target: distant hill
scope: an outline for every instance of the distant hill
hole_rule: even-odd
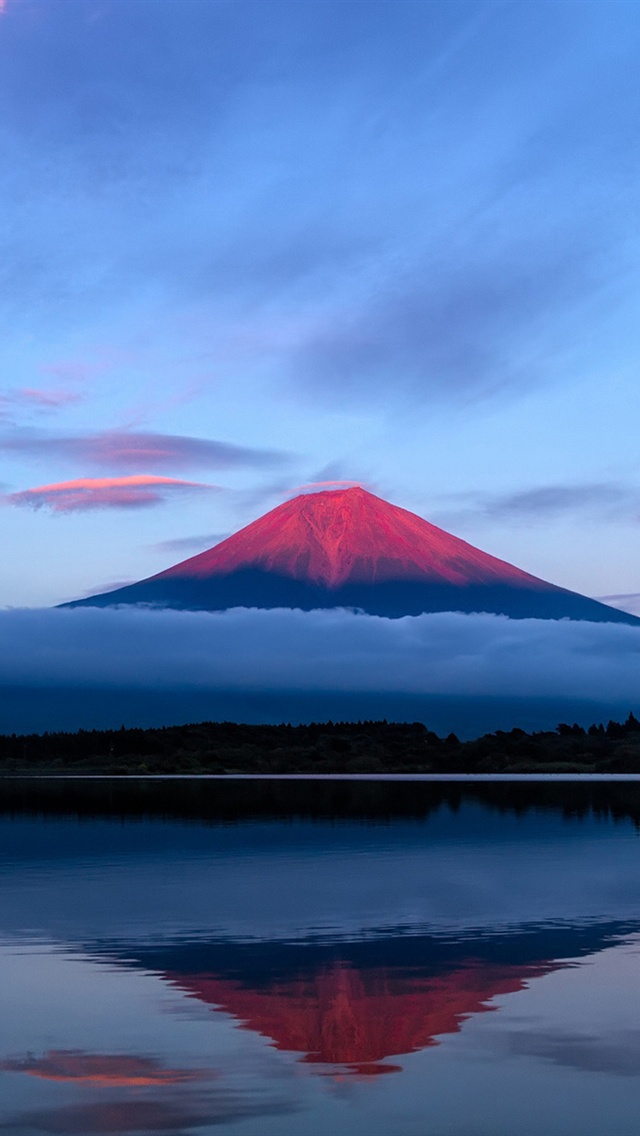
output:
[[[304,494],[287,501],[212,548],[137,583],[61,606],[106,606],[144,604],[164,608],[219,611],[235,607],[317,609],[345,607],[392,618],[437,611],[488,612],[518,618],[567,619],[640,624],[639,618],[538,578],[484,552],[407,511],[355,486],[347,489]]]

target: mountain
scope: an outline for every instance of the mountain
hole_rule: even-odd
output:
[[[287,501],[212,548],[140,582],[62,606],[141,604],[190,610],[221,610],[236,607],[315,609],[345,607],[392,618],[441,611],[501,613],[514,618],[564,618],[640,624],[639,618],[542,580],[480,550],[411,513],[355,486],[347,489],[304,494]]]

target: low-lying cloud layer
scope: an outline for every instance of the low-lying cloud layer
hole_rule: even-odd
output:
[[[69,687],[130,687],[141,690],[204,688],[235,690],[383,692],[498,697],[617,699],[636,706],[640,689],[640,630],[632,626],[549,620],[516,620],[485,614],[438,613],[393,620],[341,611],[233,610],[222,613],[196,613],[139,609],[89,609],[9,610],[0,613],[0,686]]]

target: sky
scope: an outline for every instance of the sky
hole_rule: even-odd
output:
[[[640,461],[636,433],[640,307],[640,85],[640,5],[624,0],[446,0],[0,0],[0,519],[5,553],[0,564],[0,605],[43,607],[150,575],[207,547],[306,486],[352,480],[536,575],[591,596],[622,596],[630,609],[640,601]]]

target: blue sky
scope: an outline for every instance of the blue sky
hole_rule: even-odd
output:
[[[636,3],[362,0],[0,0],[0,492],[4,555],[0,569],[0,603],[46,605],[151,574],[212,544],[309,483],[352,479],[533,573],[592,595],[639,593],[638,328],[640,324],[640,84],[640,8]]]

